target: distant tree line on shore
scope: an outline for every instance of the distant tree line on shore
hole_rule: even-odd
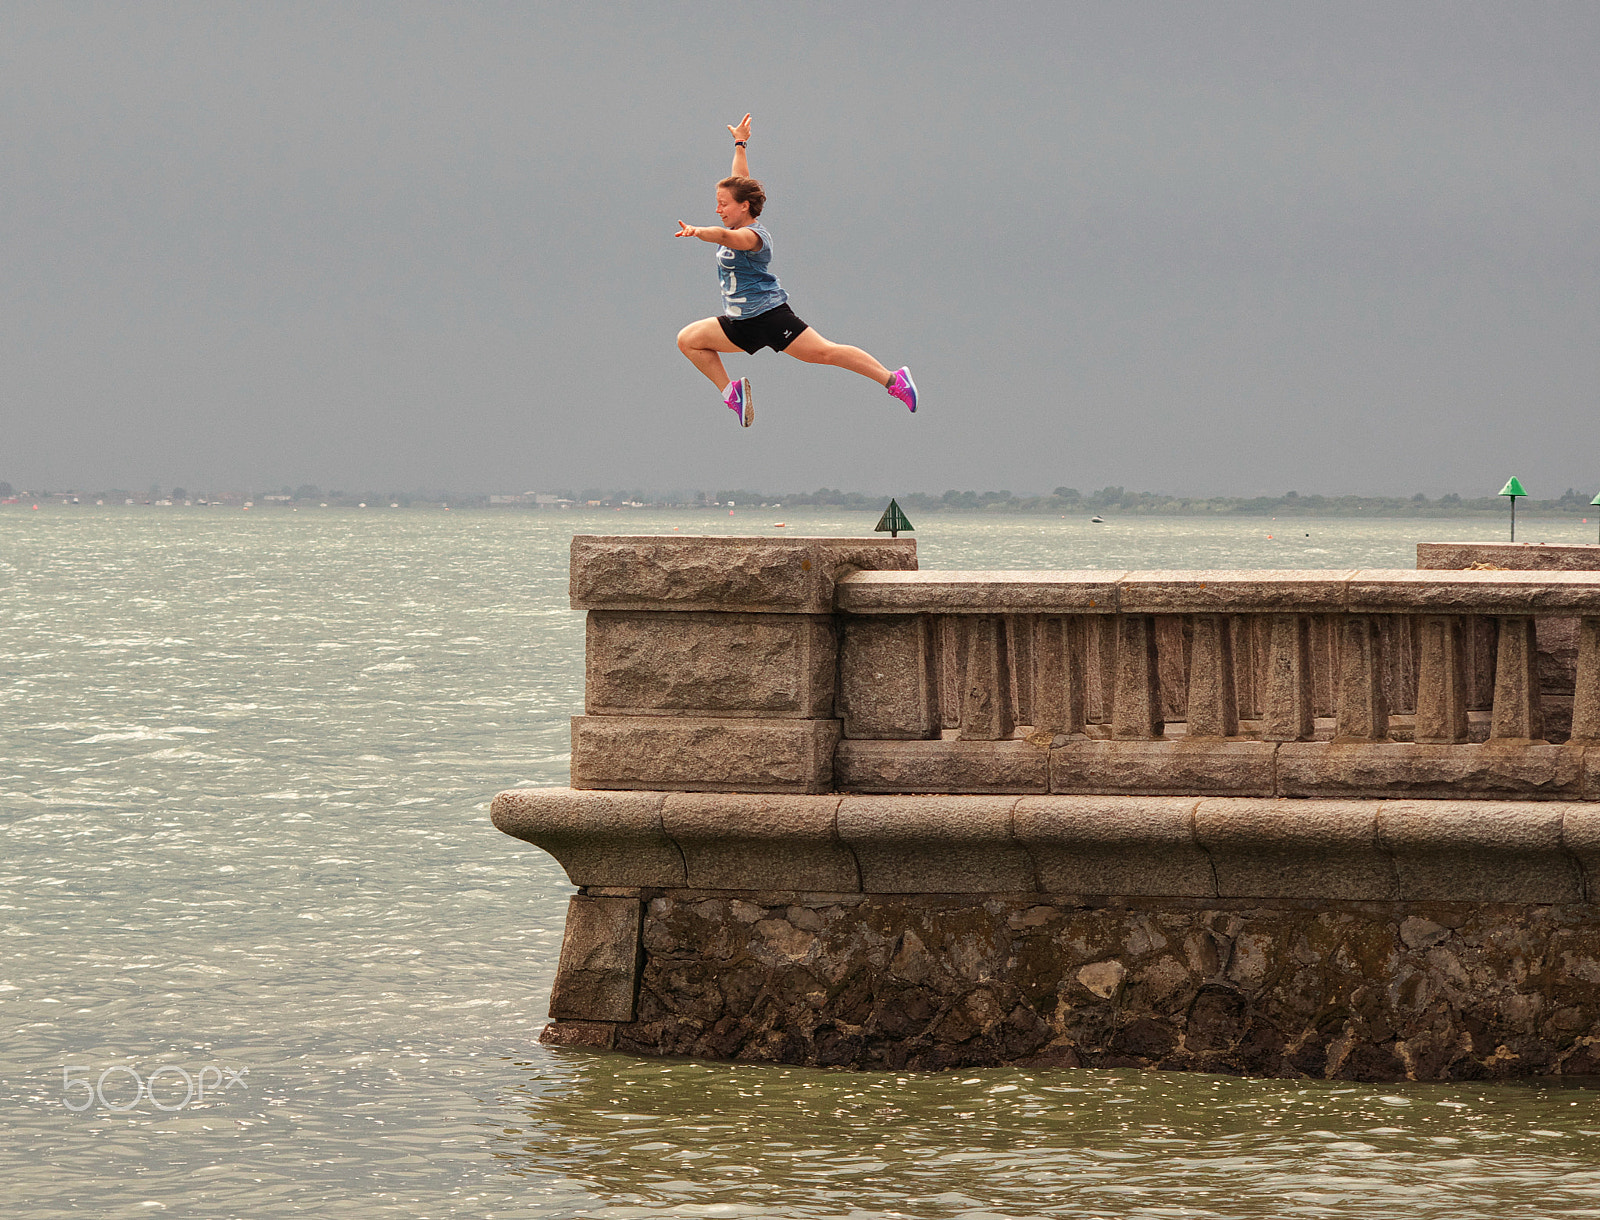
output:
[[[1017,496],[1008,490],[894,493],[907,514],[968,513],[1063,515],[1071,513],[1171,516],[1442,517],[1476,513],[1506,514],[1506,499],[1492,494],[1469,499],[1453,493],[1431,499],[1421,492],[1408,497],[1302,495],[1292,490],[1278,496],[1232,497],[1188,497],[1109,486],[1087,493],[1063,485],[1046,494]],[[880,513],[890,495],[821,488],[811,492],[774,493],[748,489],[648,492],[640,488],[609,491],[597,488],[559,489],[547,494],[519,493],[514,495],[458,494],[447,491],[324,491],[312,484],[272,491],[235,491],[193,494],[194,501],[228,505],[250,502],[258,506],[401,507],[417,506],[475,508],[627,506],[644,508],[809,507]],[[101,491],[19,491],[0,479],[0,499],[152,504],[189,501],[191,493],[181,486],[163,490],[155,486],[140,494],[120,488]],[[1588,493],[1569,488],[1559,498],[1525,498],[1518,506],[1519,514],[1600,516]]]
[[[1301,495],[1291,490],[1280,496],[1230,497],[1186,497],[1108,486],[1086,494],[1065,485],[1048,494],[1016,496],[1009,491],[947,491],[940,495],[916,492],[894,495],[897,501],[909,514],[942,512],[1053,515],[1080,512],[1140,515],[1247,516],[1329,516],[1444,517],[1476,512],[1507,513],[1506,499],[1493,495],[1467,499],[1454,492],[1432,499],[1421,493],[1406,497]],[[716,500],[751,504],[773,502],[788,506],[834,507],[848,510],[881,511],[890,497],[823,488],[813,492],[781,495],[745,490],[715,492]],[[1524,498],[1518,506],[1519,513],[1600,515],[1600,509],[1590,505],[1591,495],[1570,488],[1557,499]]]

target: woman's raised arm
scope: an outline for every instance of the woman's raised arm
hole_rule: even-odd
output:
[[[749,177],[748,165],[745,144],[749,140],[751,124],[751,116],[748,112],[738,126],[729,125],[728,129],[735,142],[732,164],[731,175],[741,177]]]

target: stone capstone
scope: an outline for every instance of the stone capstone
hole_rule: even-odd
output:
[[[513,789],[497,794],[491,805],[491,821],[502,832],[539,847],[558,859],[574,885],[637,885],[682,886],[687,884],[683,853],[664,831],[662,811],[666,796],[660,792],[577,791],[564,788]]]
[[[1379,843],[1394,860],[1398,889],[1408,897],[1423,898],[1447,894],[1453,899],[1489,903],[1521,902],[1570,903],[1582,899],[1584,887],[1578,862],[1569,855],[1563,844],[1564,817],[1559,807],[1546,804],[1475,802],[1394,801],[1381,804],[1376,818]]]
[[[1416,544],[1416,568],[1424,570],[1462,570],[1471,568],[1474,563],[1487,563],[1504,570],[1567,571],[1600,571],[1600,545],[1580,544],[1474,543],[1425,542]]]
[[[1115,796],[1081,797],[1026,797],[1016,803],[1013,813],[1014,836],[1035,862],[1041,891],[1059,893],[1211,897],[1216,891],[1213,864],[1194,836],[1197,798],[1159,798],[1137,799]]]
[[[861,886],[855,857],[839,838],[836,818],[840,796],[774,796],[756,803],[741,797],[676,792],[664,798],[663,829],[682,850],[690,886],[698,888],[745,889],[782,887],[821,891],[855,891]]]
[[[852,571],[872,569],[913,570],[917,567],[915,539],[865,539],[814,537],[666,536],[576,536],[571,543],[570,598],[574,609],[832,614],[836,581]]]
[[[862,889],[874,893],[910,893],[945,890],[979,892],[1032,890],[1037,888],[1032,860],[1011,835],[1012,800],[1000,798],[927,796],[844,797],[838,811],[839,838],[852,849],[860,867]]]
[[[1297,898],[1310,894],[1337,900],[1392,901],[1401,896],[1395,865],[1378,840],[1378,814],[1382,806],[1375,802],[1222,799],[1200,802],[1195,816],[1195,836],[1214,866],[1218,896]]]

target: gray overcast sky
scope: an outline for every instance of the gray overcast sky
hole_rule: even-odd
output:
[[[1600,6],[1594,3],[508,4],[76,4],[0,4],[0,249],[0,477],[22,486],[278,486],[519,491],[560,486],[916,490],[1125,486],[1175,493],[1493,491],[1514,471],[1535,495],[1600,487],[1600,228]],[[777,268],[796,310],[823,334],[914,368],[925,405],[914,419],[864,379],[767,353],[733,365],[756,385],[757,426],[743,431],[673,345],[680,326],[719,309],[710,246],[671,239],[677,218],[713,224],[713,184],[729,168],[726,124],[753,110],[752,172],[766,181]]]

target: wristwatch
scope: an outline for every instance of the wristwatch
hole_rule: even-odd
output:
[[[747,146],[747,141],[735,141],[735,147],[743,148]]]

